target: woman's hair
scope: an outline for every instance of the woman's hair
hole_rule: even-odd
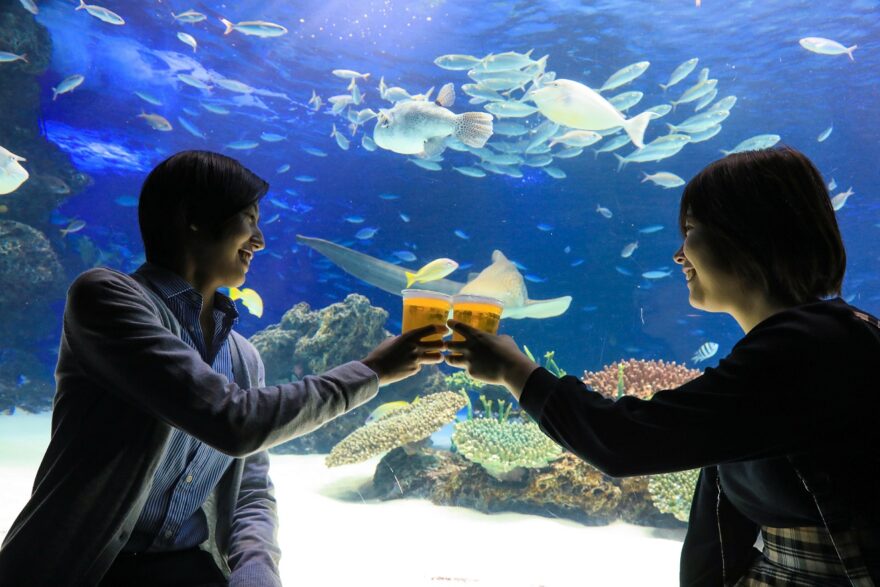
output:
[[[166,264],[180,249],[187,226],[194,225],[216,238],[225,224],[242,210],[258,202],[268,192],[269,184],[235,160],[218,153],[192,150],[179,152],[158,164],[147,177],[141,189],[138,210],[139,224],[147,261]]]
[[[684,190],[679,213],[679,226],[684,235],[685,217],[689,213],[703,226],[709,227],[707,241],[718,267],[765,291],[777,302],[796,304],[839,294],[846,267],[846,254],[828,192],[819,171],[805,155],[790,146],[732,154],[710,164],[689,181]]]

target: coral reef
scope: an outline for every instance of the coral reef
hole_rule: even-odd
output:
[[[690,369],[677,363],[658,360],[642,360],[631,359],[611,364],[596,372],[585,371],[582,380],[594,390],[609,398],[615,398],[626,394],[648,400],[657,391],[677,387],[699,376],[702,372],[696,369]]]
[[[440,392],[422,397],[408,406],[395,411],[353,432],[333,448],[325,462],[328,467],[360,462],[398,447],[424,440],[443,426],[455,419],[456,414],[465,404],[465,400],[460,394],[452,392]]]
[[[660,512],[672,514],[676,519],[687,522],[689,516],[692,498],[699,474],[699,469],[694,469],[673,473],[650,476],[648,480],[648,487],[653,503]]]
[[[63,270],[56,254],[44,234],[30,226],[14,221],[0,219],[0,283],[4,284],[0,291],[0,314],[5,314],[16,309],[20,309],[23,304],[35,303],[52,295],[61,293],[59,283],[63,275]]]
[[[6,349],[0,348],[0,414],[7,413],[14,413],[17,408],[22,408],[30,412],[38,412],[50,409],[52,400],[54,396],[54,379],[36,357],[28,353],[15,349]]]
[[[561,456],[563,451],[558,445],[541,432],[534,422],[507,421],[491,418],[477,418],[458,423],[455,427],[452,439],[458,452],[467,459],[482,466],[490,475],[499,480],[520,476],[525,472],[521,469],[546,467],[549,463]]]
[[[318,374],[348,361],[362,359],[381,341],[391,334],[383,328],[388,315],[385,310],[372,306],[366,297],[351,293],[343,302],[336,303],[319,310],[312,310],[307,303],[299,303],[284,314],[280,322],[254,334],[250,339],[259,351],[266,368],[266,383],[270,385],[296,381],[308,375]],[[383,387],[379,395],[369,402],[331,421],[309,434],[273,448],[271,452],[300,454],[327,453],[346,436],[364,424],[369,414],[382,403],[398,400],[410,401],[424,394],[443,389],[442,374],[435,365],[423,366],[418,374],[397,383]]]

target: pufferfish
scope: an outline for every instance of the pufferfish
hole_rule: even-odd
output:
[[[455,95],[453,83],[448,83],[442,87],[435,102],[429,102],[418,100],[409,100],[398,102],[390,109],[380,109],[374,132],[374,142],[381,148],[403,154],[429,157],[444,151],[446,137],[453,136],[469,147],[482,148],[493,133],[492,115],[484,112],[470,112],[456,114],[447,109],[454,104]]]

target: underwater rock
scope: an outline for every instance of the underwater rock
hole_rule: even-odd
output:
[[[466,507],[486,513],[506,511],[570,519],[586,525],[606,525],[618,520],[640,525],[667,528],[685,528],[685,524],[670,514],[661,513],[653,505],[648,493],[646,477],[618,478],[609,477],[571,454],[566,454],[543,469],[527,469],[517,481],[498,481],[482,467],[469,461],[459,454],[447,451],[425,450],[411,455],[399,448],[388,453],[378,464],[372,484],[365,495],[384,500],[406,497],[427,499],[436,504]]]
[[[266,368],[266,384],[271,385],[296,381],[307,375],[318,374],[349,361],[362,359],[380,342],[391,335],[384,327],[389,312],[371,305],[369,299],[359,294],[349,294],[344,301],[314,311],[306,302],[299,303],[284,314],[280,322],[253,335],[250,339],[260,353]],[[273,448],[271,452],[303,454],[327,453],[344,438],[363,425],[370,413],[382,403],[398,400],[410,401],[417,397],[442,389],[442,374],[436,365],[425,365],[418,374],[400,382],[383,387],[377,397],[352,411],[331,421],[309,434]]]
[[[54,395],[54,380],[50,372],[46,370],[37,357],[16,349],[0,348],[0,414],[10,414],[15,412],[16,408],[21,408],[34,413],[50,409]]]

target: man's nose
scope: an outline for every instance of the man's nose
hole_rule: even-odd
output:
[[[673,255],[674,262],[680,265],[683,265],[686,259],[683,252],[683,244]]]

